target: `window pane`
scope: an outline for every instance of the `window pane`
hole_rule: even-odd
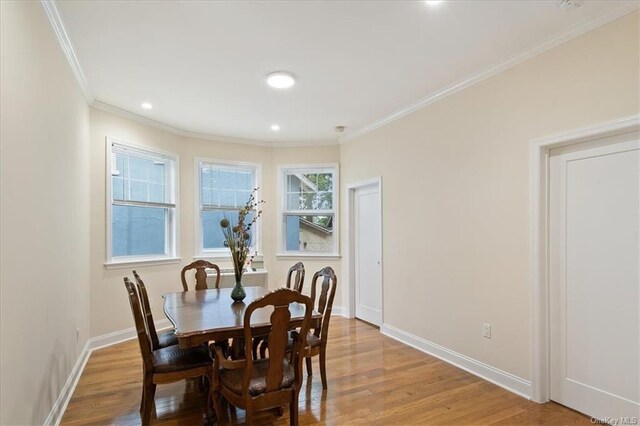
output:
[[[285,250],[290,251],[319,252],[334,252],[333,215],[287,215],[285,218]]]
[[[220,225],[220,221],[225,217],[229,220],[232,226],[237,223],[238,215],[238,211],[231,211],[214,210],[210,211],[203,211],[202,214],[203,240],[203,247],[205,250],[218,249],[223,249],[227,246],[224,245],[224,237]],[[250,212],[245,221],[248,224],[255,216],[255,212]],[[254,235],[255,237],[255,225],[251,229],[252,243],[255,244]]]
[[[114,146],[114,163],[112,173],[112,192],[114,200],[149,202],[171,202],[171,197],[167,197],[165,185],[167,167],[173,166],[173,161],[168,158],[148,156],[132,149],[124,149]]]
[[[168,216],[167,209],[163,208],[142,207],[132,206],[112,205],[112,257],[123,256],[165,254],[165,242]]]
[[[320,173],[322,174],[311,173],[307,174],[293,173],[287,175],[287,183],[286,206],[287,210],[333,210],[332,173]]]

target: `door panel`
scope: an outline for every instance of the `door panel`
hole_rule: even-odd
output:
[[[638,312],[640,300],[640,147],[635,134],[603,140],[601,146],[585,148],[573,147],[552,151],[550,159],[550,252],[551,399],[597,418],[637,417],[640,413],[640,318]]]
[[[379,326],[382,322],[382,286],[380,218],[379,187],[377,185],[356,190],[354,195],[355,217],[354,215],[355,269],[356,317]]]

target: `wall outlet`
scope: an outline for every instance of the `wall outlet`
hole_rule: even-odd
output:
[[[78,328],[76,328],[76,332],[75,335],[76,339],[76,343],[80,342],[79,341],[80,333],[80,329]]]
[[[483,326],[483,336],[490,339],[491,337],[491,325],[487,323],[484,323]]]

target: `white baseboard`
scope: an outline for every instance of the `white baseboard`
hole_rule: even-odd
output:
[[[527,399],[530,399],[531,391],[531,382],[464,355],[456,352],[387,324],[383,324],[381,328],[381,333],[396,340],[442,360],[503,388]]]
[[[94,350],[102,348],[135,338],[137,334],[134,327],[128,329],[90,338],[85,345],[76,362],[68,378],[44,423],[45,426],[59,426],[65,411],[90,356]],[[156,329],[161,330],[172,327],[171,323],[166,319],[155,321]]]
[[[136,331],[134,327],[90,338],[91,350],[99,349],[132,339],[136,337]],[[154,322],[155,326],[158,331],[172,327],[172,326],[168,319],[163,319]]]
[[[342,307],[343,306],[333,306],[332,309],[332,316],[341,316],[345,317],[344,310]]]
[[[59,425],[61,421],[68,404],[80,378],[91,352],[89,339],[85,345],[78,358],[74,366],[61,391],[44,423],[45,426],[55,426]]]

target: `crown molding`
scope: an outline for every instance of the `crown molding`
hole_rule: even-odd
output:
[[[94,100],[93,96],[81,67],[78,59],[54,0],[41,0],[41,3],[50,22],[60,45],[83,93],[88,104],[91,105]]]
[[[492,65],[457,82],[438,90],[399,110],[383,117],[339,139],[340,144],[346,143],[414,112],[491,77],[509,69],[554,48],[636,10],[640,5],[634,1],[628,6],[572,29],[518,54],[514,55],[502,62]]]
[[[137,114],[129,111],[98,100],[94,100],[91,107],[120,116],[127,119],[185,138],[189,138],[221,142],[273,148],[302,147],[321,146],[338,145],[338,140],[323,140],[304,142],[299,142],[295,141],[289,142],[271,142],[239,138],[187,131]]]

